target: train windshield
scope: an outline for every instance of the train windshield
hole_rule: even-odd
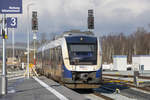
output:
[[[73,65],[96,65],[97,63],[97,55],[96,57],[97,53],[97,47],[96,43],[88,44],[80,44],[82,43],[78,44],[72,43],[70,44],[68,44],[68,48],[69,54],[70,64]]]

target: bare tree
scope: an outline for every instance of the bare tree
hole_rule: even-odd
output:
[[[150,37],[150,33],[146,31],[143,27],[139,27],[141,28],[137,28],[136,32],[134,32],[134,33],[127,36],[124,35],[124,33],[116,34],[110,34],[106,36],[101,37],[102,44],[103,56],[103,62],[106,62],[111,63],[112,61],[113,55],[127,55],[128,57],[128,63],[131,63],[132,61],[132,55],[145,55],[150,54],[150,42],[149,44]]]

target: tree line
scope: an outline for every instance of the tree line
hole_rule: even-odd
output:
[[[132,56],[135,55],[150,55],[150,32],[146,31],[144,28],[140,27],[141,28],[137,28],[136,32],[133,33],[129,35],[125,35],[124,33],[116,34],[108,34],[110,35],[100,37],[101,42],[102,42],[103,58],[103,64],[104,62],[111,63],[113,62],[113,56],[116,55],[127,55],[127,59],[128,63],[132,63]]]

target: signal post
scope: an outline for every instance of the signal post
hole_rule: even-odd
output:
[[[88,19],[87,24],[88,22],[88,27],[89,31],[94,29],[94,20],[93,9],[89,9],[91,10],[88,10]]]
[[[36,49],[36,42],[37,36],[36,36],[38,29],[38,24],[37,11],[33,11],[32,14],[32,29],[33,33],[34,47],[34,66],[36,66],[36,53],[35,55]]]

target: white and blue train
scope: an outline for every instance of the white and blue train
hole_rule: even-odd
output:
[[[102,81],[102,66],[101,68],[102,60],[102,52],[100,43],[99,38],[95,37],[94,34],[88,31],[86,32],[76,31],[78,32],[69,31],[68,32],[64,32],[63,35],[62,35],[58,37],[54,40],[47,44],[39,48],[37,52],[37,64],[38,72],[59,82],[70,88],[77,89],[81,88],[84,89],[96,88],[100,86],[100,84]]]

